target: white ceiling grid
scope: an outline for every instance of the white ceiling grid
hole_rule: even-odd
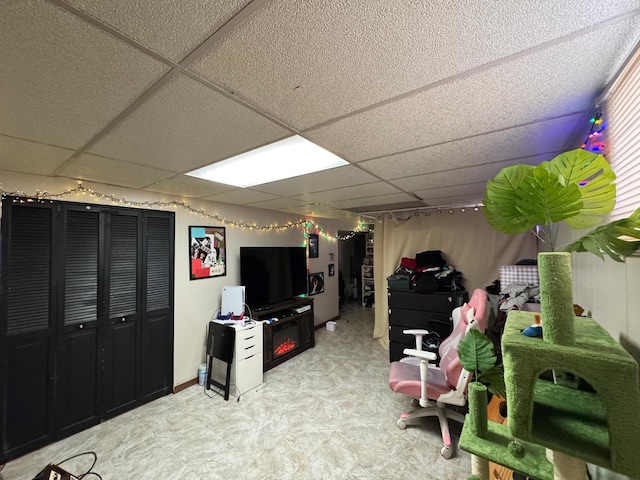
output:
[[[640,38],[640,0],[587,0],[470,2],[378,0],[368,2],[305,0],[136,0],[8,0],[0,6],[0,169],[91,182],[327,218],[354,219],[358,212],[480,202],[486,181],[505,166],[517,163],[535,164],[579,145],[589,127],[587,121],[600,94]],[[292,135],[298,133],[346,159],[352,165],[244,189],[185,176],[189,171]]]

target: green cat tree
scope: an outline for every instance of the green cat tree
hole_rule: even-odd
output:
[[[481,386],[472,384],[469,394],[469,412],[460,441],[460,448],[472,453],[472,472],[476,479],[490,480],[488,464],[489,460],[539,480],[585,480],[586,461],[632,477],[640,477],[640,397],[638,364],[606,331],[591,318],[575,317],[573,311],[570,253],[541,253],[538,258],[543,338],[527,337],[520,332],[534,322],[533,312],[513,311],[509,313],[502,340],[502,348],[508,408],[508,426],[487,422],[480,412],[486,408],[486,393]],[[587,382],[591,388],[572,388],[562,382],[567,372]]]

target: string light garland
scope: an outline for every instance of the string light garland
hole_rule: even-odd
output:
[[[172,201],[156,200],[136,201],[114,195],[105,194],[78,184],[78,186],[62,192],[54,193],[38,190],[35,196],[28,196],[25,192],[19,191],[9,192],[0,188],[0,195],[15,197],[17,202],[45,202],[76,195],[87,195],[100,200],[136,208],[180,209],[190,214],[236,228],[260,231],[285,231],[297,228],[303,229],[304,239],[303,247],[307,245],[309,233],[315,233],[330,241],[343,240],[339,235],[332,234],[310,219],[304,219],[280,225],[279,224],[261,225],[228,219],[217,214],[210,214],[206,210],[193,208],[190,204],[183,201]]]
[[[589,121],[591,125],[590,131],[580,148],[597,153],[602,153],[605,148],[603,133],[606,128],[606,124],[602,118],[602,112],[598,111],[595,116],[590,119]]]

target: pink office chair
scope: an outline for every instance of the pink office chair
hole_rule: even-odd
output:
[[[438,416],[444,446],[440,449],[442,456],[447,459],[451,458],[454,452],[449,431],[448,419],[464,423],[464,415],[447,407],[447,405],[465,406],[467,397],[467,387],[472,374],[463,369],[457,354],[458,344],[470,329],[475,328],[484,333],[488,315],[486,291],[480,289],[475,289],[469,302],[455,309],[452,314],[453,324],[453,332],[440,344],[439,351],[441,359],[438,367],[427,362],[436,360],[435,353],[422,351],[422,337],[430,332],[423,330],[405,330],[404,334],[414,334],[416,339],[416,349],[404,349],[404,354],[409,356],[390,364],[389,385],[393,391],[414,397],[412,403],[416,410],[402,414],[396,425],[402,429],[406,428],[408,422],[421,417]]]

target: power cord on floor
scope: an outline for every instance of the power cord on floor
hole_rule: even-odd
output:
[[[58,467],[63,463],[76,458],[87,455],[92,455],[94,459],[89,469],[85,473],[78,475],[78,479],[82,479],[89,475],[93,475],[97,477],[102,480],[102,477],[97,473],[92,471],[97,461],[97,454],[93,451],[87,451],[89,452],[84,452],[67,458],[57,464]]]

